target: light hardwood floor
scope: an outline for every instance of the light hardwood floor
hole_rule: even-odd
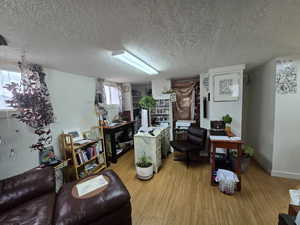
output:
[[[289,200],[288,189],[300,188],[300,181],[288,179],[271,177],[265,172],[253,161],[249,169],[243,176],[242,191],[232,196],[225,195],[218,191],[218,188],[210,186],[210,167],[208,162],[194,163],[188,168],[181,162],[173,161],[173,156],[171,155],[165,160],[162,169],[149,181],[140,181],[135,176],[135,169],[133,159],[133,151],[130,151],[120,158],[117,164],[111,165],[109,168],[114,170],[120,177],[128,189],[131,195],[133,225],[276,225],[279,212],[287,213]]]

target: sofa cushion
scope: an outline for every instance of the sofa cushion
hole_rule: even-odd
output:
[[[110,182],[106,189],[96,196],[84,199],[78,199],[73,197],[72,192],[72,188],[78,181],[66,184],[62,187],[57,196],[54,220],[54,224],[59,225],[83,225],[92,223],[99,220],[105,216],[110,214],[122,207],[124,205],[130,203],[130,196],[126,188],[118,176],[111,170],[108,170],[101,173],[109,178]]]
[[[54,170],[51,166],[46,168],[40,169],[36,168],[28,171],[22,174],[9,178],[0,181],[0,212],[18,207],[19,205],[38,197],[48,193],[55,192],[55,179]]]
[[[0,225],[13,225],[17,224],[28,225],[52,225],[52,219],[54,210],[55,200],[55,193],[50,193],[34,199],[18,206],[10,210],[0,214]]]
[[[199,145],[192,144],[191,142],[187,141],[172,141],[171,140],[170,145],[173,147],[175,151],[184,152],[195,151],[199,151],[201,150],[201,146]]]

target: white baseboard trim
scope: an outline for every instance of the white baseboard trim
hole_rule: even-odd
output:
[[[258,153],[256,153],[254,158],[259,165],[269,174],[271,174],[272,168],[272,163],[271,163],[263,157]]]
[[[292,179],[299,179],[300,181],[300,173],[296,173],[283,171],[276,170],[272,170],[271,172],[271,176],[280,177]]]

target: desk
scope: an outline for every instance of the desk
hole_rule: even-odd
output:
[[[291,216],[297,216],[297,215],[300,210],[300,206],[297,206],[289,204],[288,215]]]
[[[108,160],[114,163],[116,163],[118,158],[123,154],[129,150],[130,149],[123,150],[121,153],[117,154],[116,147],[117,141],[116,143],[115,135],[117,132],[126,130],[130,129],[131,131],[131,136],[129,140],[133,140],[134,130],[134,121],[130,122],[127,122],[119,124],[115,126],[107,126],[103,127],[106,150],[106,155],[108,156]]]
[[[223,148],[227,151],[230,149],[236,149],[237,151],[237,162],[236,169],[235,173],[236,173],[239,179],[239,183],[237,185],[237,191],[240,191],[241,189],[241,160],[242,152],[241,145],[244,143],[240,140],[211,140],[209,137],[209,148],[211,152],[210,156],[211,164],[211,185],[216,185],[216,183],[214,179],[214,173],[216,169],[215,160],[216,148]],[[211,148],[212,145],[212,150]]]

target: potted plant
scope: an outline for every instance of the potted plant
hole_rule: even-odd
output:
[[[222,119],[224,122],[226,127],[225,130],[230,133],[231,133],[231,129],[232,117],[228,114],[224,116],[223,115]]]
[[[246,171],[250,165],[251,159],[254,155],[254,148],[249,145],[245,144],[242,149],[241,166],[241,171],[242,173]],[[237,163],[237,151],[232,149],[230,157],[232,161],[233,167],[235,170]]]
[[[140,158],[136,164],[137,177],[142,180],[148,180],[152,178],[153,176],[153,164],[148,156],[147,158],[144,152],[144,155]]]
[[[142,109],[142,126],[145,125],[146,125],[147,128],[149,126],[150,116],[150,109],[154,107],[155,107],[156,103],[155,99],[151,96],[143,96],[139,102],[139,104]]]

